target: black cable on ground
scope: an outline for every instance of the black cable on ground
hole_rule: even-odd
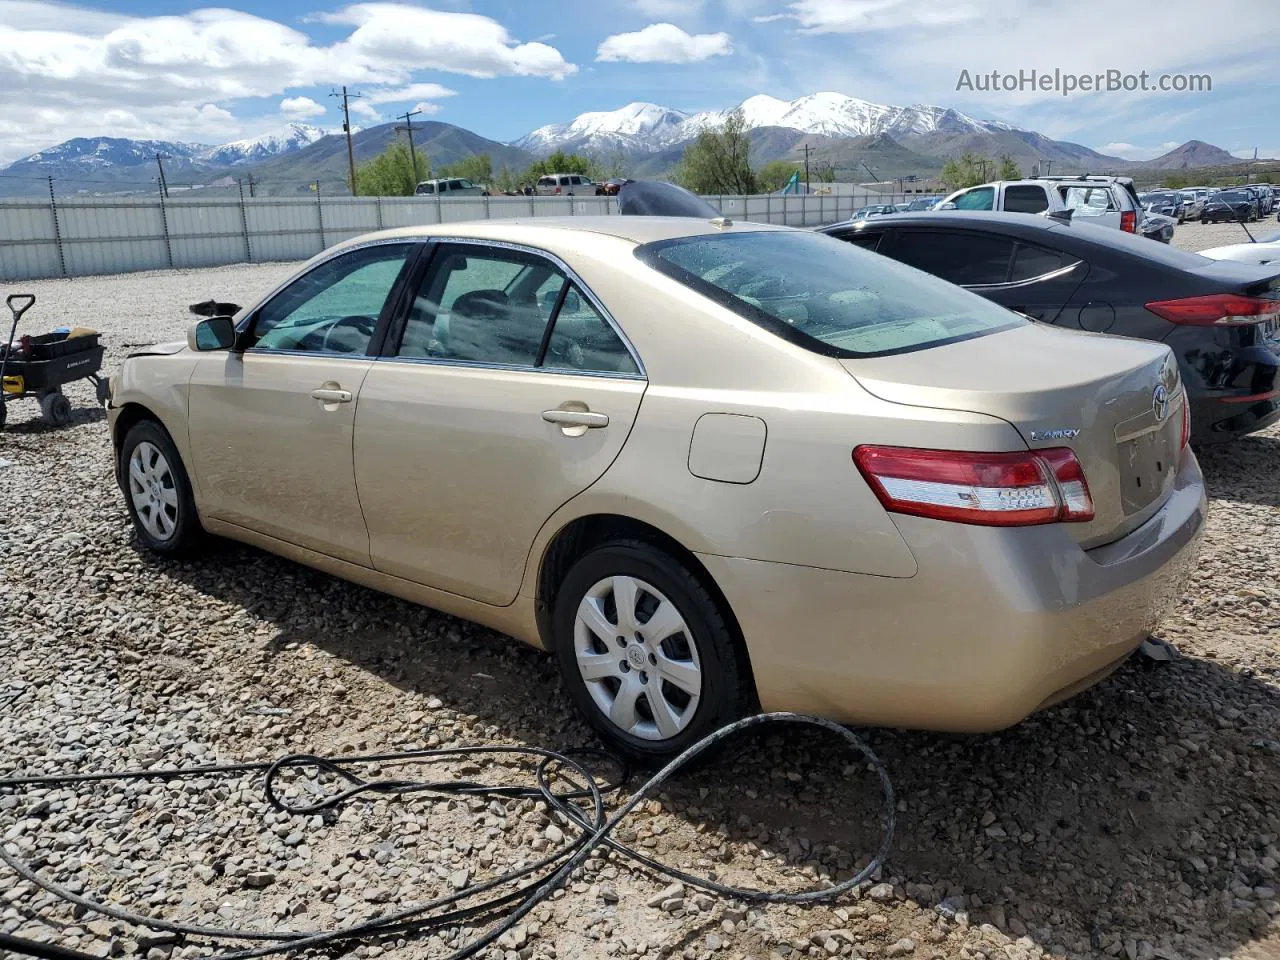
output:
[[[245,763],[184,768],[0,779],[0,788],[47,787],[109,781],[170,780],[263,771],[266,799],[278,811],[305,816],[331,810],[362,794],[409,796],[418,794],[542,800],[578,827],[577,835],[534,863],[440,898],[406,905],[352,925],[325,931],[267,931],[186,924],[140,914],[81,896],[46,878],[0,844],[0,859],[22,878],[74,906],[144,928],[215,941],[248,941],[258,944],[216,954],[217,960],[240,960],[330,946],[357,940],[405,936],[455,925],[480,917],[495,918],[500,908],[509,908],[489,929],[442,960],[465,960],[491,945],[568,881],[573,872],[599,847],[611,849],[662,875],[717,895],[749,902],[800,904],[835,900],[867,880],[883,865],[893,838],[895,803],[892,785],[881,761],[859,736],[830,720],[792,713],[759,714],[724,726],[685,750],[636,790],[613,814],[606,817],[604,795],[620,788],[627,772],[616,758],[596,750],[558,752],[532,747],[483,746],[412,751],[340,758],[293,754],[271,763]],[[875,855],[853,876],[835,885],[796,893],[739,888],[687,873],[655,860],[612,838],[613,831],[635,808],[696,757],[742,731],[767,724],[794,724],[820,727],[843,739],[878,776],[884,796],[883,837]],[[506,754],[537,758],[536,787],[487,784],[458,780],[362,779],[355,771],[367,763],[408,764]],[[326,773],[347,784],[313,804],[289,804],[277,793],[277,781],[282,773],[307,770]],[[97,960],[89,955],[0,934],[0,949],[48,960]],[[586,757],[604,758],[621,766],[619,779],[600,784],[581,762]],[[569,788],[557,790],[554,781],[565,781]]]

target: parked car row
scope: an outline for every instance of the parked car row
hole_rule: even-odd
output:
[[[751,709],[815,712],[842,722],[961,731],[997,730],[1098,682],[1131,655],[1177,598],[1193,568],[1208,506],[1191,439],[1234,436],[1280,417],[1276,371],[1280,270],[1203,259],[1074,219],[988,212],[905,212],[812,231],[733,221],[671,184],[627,183],[618,193],[621,216],[436,224],[364,235],[327,250],[252,305],[193,324],[186,341],[136,350],[111,380],[108,413],[120,485],[140,543],[159,554],[196,550],[204,532],[235,538],[373,588],[482,623],[552,652],[569,695],[606,742],[638,759],[662,760]]]
[[[1280,204],[1280,187],[1267,184],[1254,184],[1230,188],[1191,187],[1180,190],[1158,190],[1138,195],[1145,210],[1173,217],[1180,223],[1195,218],[1204,222],[1254,221],[1270,215]]]

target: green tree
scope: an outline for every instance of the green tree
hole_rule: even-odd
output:
[[[766,164],[757,172],[756,176],[759,189],[765,192],[772,192],[782,189],[790,180],[795,173],[800,172],[800,164],[783,160],[775,160]]]
[[[958,158],[949,159],[944,165],[939,178],[950,191],[973,186],[986,182],[987,178],[985,172],[990,163],[989,159],[967,151]]]
[[[836,174],[836,170],[832,161],[823,159],[815,162],[811,165],[811,178],[822,183],[831,183],[835,182]]]
[[[505,164],[497,170],[494,180],[494,185],[500,192],[513,191],[523,184],[522,174]]]
[[[994,179],[1001,180],[1017,180],[1022,179],[1022,173],[1018,164],[1013,156],[1006,153],[1000,157],[997,172]]]
[[[454,177],[465,178],[477,185],[488,185],[493,179],[492,159],[488,153],[468,155],[453,163],[440,167],[437,176],[442,177]]]
[[[1167,188],[1172,189],[1181,189],[1191,185],[1191,181],[1186,175],[1174,173],[1168,175],[1163,178],[1162,185]]]
[[[595,179],[600,179],[600,171],[597,163],[593,158],[579,154],[568,154],[558,150],[552,154],[532,164],[523,174],[523,180],[532,183],[540,177],[552,174],[575,173]]]
[[[430,177],[430,161],[425,152],[420,149],[416,151],[416,169],[408,147],[405,143],[397,141],[389,145],[385,151],[372,159],[359,165],[356,171],[356,194],[367,196],[410,196],[414,194],[417,183]]]
[[[704,129],[686,148],[675,170],[673,179],[679,184],[697,193],[710,194],[751,194],[760,191],[757,177],[749,162],[749,143],[745,118],[740,110],[734,110],[720,127]]]

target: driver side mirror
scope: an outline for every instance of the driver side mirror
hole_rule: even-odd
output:
[[[954,210],[958,209],[957,205],[953,202],[947,202],[937,206],[936,209],[941,210]]]
[[[234,346],[236,339],[236,331],[232,318],[228,316],[214,316],[194,323],[189,327],[187,335],[188,346],[194,351],[212,351],[229,349]]]

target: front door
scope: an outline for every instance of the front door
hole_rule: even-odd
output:
[[[352,563],[369,566],[368,538],[355,488],[352,448],[353,425],[359,392],[372,363],[369,351],[390,317],[391,294],[414,246],[401,242],[366,246],[321,263],[272,297],[249,318],[236,351],[201,354],[190,382],[189,428],[202,504],[209,515]]]
[[[355,473],[376,570],[492,604],[508,604],[516,597],[531,546],[542,525],[560,506],[597,480],[616,458],[629,434],[646,385],[639,363],[600,306],[552,260],[534,251],[461,242],[439,245],[389,356],[375,360],[362,388],[355,421]]]

